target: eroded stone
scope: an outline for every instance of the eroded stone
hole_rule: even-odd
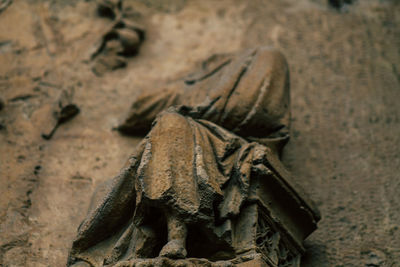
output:
[[[134,104],[128,118],[118,129],[123,133],[136,134],[150,130],[119,175],[106,185],[105,196],[93,198],[99,200],[79,228],[77,237],[73,243],[69,260],[70,265],[82,261],[94,266],[227,266],[252,261],[264,262],[266,266],[299,266],[301,254],[305,251],[302,242],[316,227],[319,215],[311,203],[301,192],[291,186],[291,176],[280,163],[279,154],[289,138],[289,124],[290,120],[288,66],[283,54],[261,46],[235,55],[215,56],[205,61],[197,72],[154,93],[141,95]]]

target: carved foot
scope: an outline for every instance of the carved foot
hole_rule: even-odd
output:
[[[166,257],[174,259],[186,258],[187,254],[187,252],[184,245],[184,242],[180,240],[176,240],[176,239],[168,242],[162,249],[159,255],[163,257]]]

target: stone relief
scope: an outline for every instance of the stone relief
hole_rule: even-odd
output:
[[[290,112],[289,73],[287,62],[282,54],[269,48],[260,47],[232,55],[214,55],[203,62],[200,68],[181,80],[170,83],[158,91],[141,95],[135,101],[127,118],[117,129],[124,134],[147,134],[138,146],[118,176],[98,188],[93,197],[89,213],[80,226],[69,255],[68,266],[295,266],[299,266],[301,254],[304,253],[303,241],[315,228],[320,215],[298,186],[294,187],[292,178],[278,158],[289,137]]]
[[[94,47],[94,51],[90,54],[90,59],[93,63],[92,70],[95,75],[101,76],[108,71],[112,71],[127,66],[127,59],[136,55],[139,51],[141,45],[145,38],[145,30],[135,19],[136,15],[134,11],[124,7],[122,0],[101,0],[98,4],[97,12],[100,17],[109,19],[113,22],[110,28],[106,29],[102,35],[102,37]]]

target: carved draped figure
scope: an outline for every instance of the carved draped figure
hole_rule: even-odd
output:
[[[194,240],[187,245],[188,257],[205,256],[199,250],[210,255],[233,249],[229,235],[231,225],[248,199],[252,176],[257,169],[269,170],[268,155],[279,154],[287,140],[290,116],[289,103],[289,80],[287,63],[281,53],[264,47],[247,50],[239,55],[218,55],[205,60],[200,69],[186,78],[168,85],[163,90],[139,96],[133,105],[127,120],[118,128],[121,132],[133,134],[150,130],[140,144],[118,176],[106,183],[93,198],[95,203],[86,218],[80,226],[69,256],[69,265],[82,260],[93,266],[100,266],[138,258],[155,258],[166,241],[165,213],[173,213],[188,226],[188,239]]]

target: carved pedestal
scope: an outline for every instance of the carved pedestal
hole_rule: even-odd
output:
[[[271,155],[269,159],[271,164],[266,176],[265,168],[260,172],[255,168],[254,172],[256,177],[252,181],[252,193],[249,204],[244,207],[240,216],[234,224],[233,238],[233,242],[237,257],[233,262],[242,267],[249,266],[296,267],[300,266],[300,259],[305,250],[302,244],[304,239],[312,232],[316,229],[317,222],[320,218],[318,211],[313,207],[311,203],[296,185],[296,191],[292,186],[292,177],[283,167],[278,159]],[[257,173],[263,173],[262,175],[257,175]]]

